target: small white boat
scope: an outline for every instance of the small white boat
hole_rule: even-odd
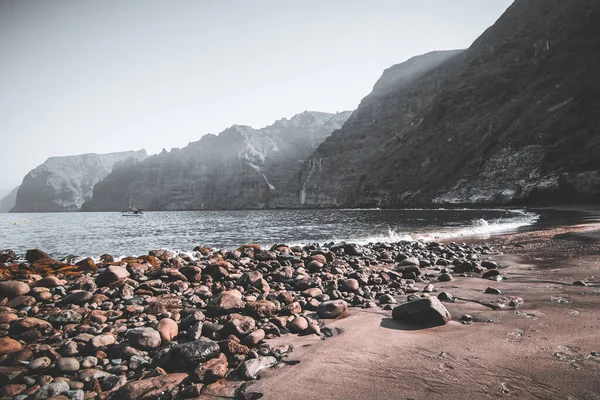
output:
[[[132,203],[131,188],[129,187],[123,206],[121,212],[122,216],[142,216],[143,214],[143,210],[139,208],[133,207],[132,208]],[[127,203],[127,199],[129,199],[129,206],[128,210],[125,210],[125,204]]]

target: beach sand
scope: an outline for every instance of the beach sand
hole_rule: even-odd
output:
[[[509,278],[498,282],[476,277],[455,277],[453,281],[436,283],[437,292],[446,291],[462,299],[454,303],[444,303],[453,316],[452,321],[443,327],[420,329],[398,323],[391,318],[391,312],[378,309],[352,309],[345,318],[326,322],[326,326],[341,332],[333,337],[322,340],[313,335],[294,338],[286,336],[272,340],[271,344],[294,344],[294,350],[288,361],[293,365],[262,372],[261,379],[247,389],[266,399],[463,399],[467,398],[570,399],[600,399],[600,225],[589,224],[584,226],[566,227],[504,236],[487,241],[506,254],[493,257],[502,267],[502,273]],[[488,303],[510,296],[520,296],[525,302],[517,308],[493,309],[473,301]],[[480,322],[463,323],[458,319],[467,313]],[[494,287],[502,291],[502,295],[484,294],[486,287]],[[573,286],[574,281],[585,280],[589,286]]]

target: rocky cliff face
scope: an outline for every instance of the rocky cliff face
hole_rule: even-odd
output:
[[[216,135],[209,134],[181,149],[175,149],[150,157],[139,163],[125,162],[115,165],[112,173],[95,186],[93,196],[82,208],[86,211],[113,211],[122,209],[130,191],[133,205],[148,210],[234,209],[269,208],[299,206],[299,173],[304,162],[325,138],[343,125],[351,112],[333,114],[318,112],[305,112],[288,119],[282,119],[265,128],[255,129],[248,126],[235,125]]]
[[[86,200],[91,198],[94,185],[110,173],[115,163],[126,160],[143,160],[147,155],[145,150],[104,154],[88,154],[50,158],[45,162],[28,173],[25,177],[17,192],[16,203],[10,212],[45,212],[78,211]]]
[[[416,58],[387,70],[342,129],[330,136],[307,161],[301,173],[301,196],[303,206],[396,206],[405,204],[552,202],[585,201],[600,197],[600,70],[600,1],[516,0],[501,18],[464,52],[435,53]]]
[[[15,206],[16,202],[17,193],[19,188],[19,186],[17,186],[7,194],[0,200],[0,213],[6,213],[8,212]]]

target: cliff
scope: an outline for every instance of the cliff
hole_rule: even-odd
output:
[[[15,206],[16,202],[17,193],[19,188],[19,186],[18,186],[13,189],[0,200],[0,213],[7,213]]]
[[[302,206],[309,207],[399,206],[411,204],[474,203],[524,203],[589,201],[600,197],[600,75],[600,1],[516,0],[500,19],[463,52],[435,53],[413,59],[387,70],[342,129],[327,138],[304,165],[300,178]]]
[[[58,157],[52,157],[42,164],[31,171],[25,176],[16,196],[16,203],[10,212],[44,212],[79,211],[84,201],[91,198],[94,185],[110,173],[115,163],[128,159],[141,160],[147,156],[144,150],[104,154],[88,154]]]
[[[133,206],[148,210],[244,209],[290,207],[299,205],[299,174],[303,164],[321,142],[334,131],[340,128],[350,115],[350,111],[333,114],[318,112],[304,112],[289,119],[282,119],[265,128],[257,129],[241,125],[234,125],[217,135],[209,134],[181,149],[174,149],[170,152],[164,151],[139,163],[127,162],[116,164],[112,173],[94,187],[93,197],[83,205],[83,211],[109,211],[121,210],[130,191]]]

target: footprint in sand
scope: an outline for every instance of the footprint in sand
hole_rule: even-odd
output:
[[[510,332],[507,335],[506,341],[508,342],[515,343],[520,342],[522,341],[523,331],[523,330],[518,329],[518,330]]]
[[[555,302],[561,304],[568,304],[572,302],[566,298],[562,297],[551,297],[550,301]]]
[[[518,316],[524,317],[525,318],[538,319],[536,314],[529,313],[521,311],[515,311],[515,314]]]
[[[569,362],[574,368],[579,368],[581,362],[585,358],[578,352],[579,348],[575,348],[567,346],[557,346],[558,351],[554,352],[553,356],[559,360]]]

